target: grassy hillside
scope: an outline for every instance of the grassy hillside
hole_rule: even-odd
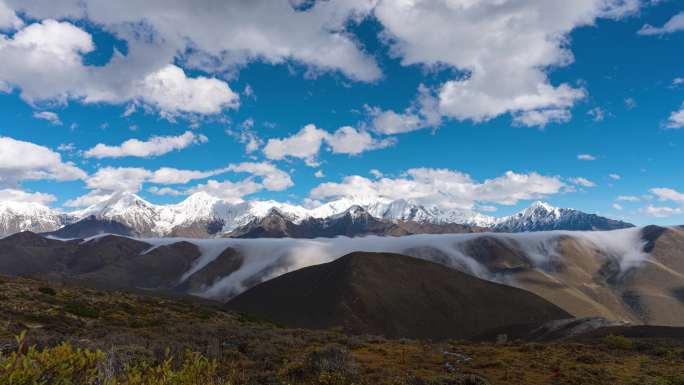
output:
[[[476,343],[453,341],[434,343],[423,341],[391,340],[370,336],[347,336],[335,331],[313,331],[281,328],[246,315],[226,312],[219,305],[186,299],[154,297],[141,294],[97,291],[69,285],[16,278],[0,277],[0,384],[25,384],[39,378],[43,383],[116,384],[458,384],[684,384],[684,345],[681,340],[629,339],[616,336],[573,342],[534,344],[520,342]],[[25,331],[27,337],[18,341],[15,337]]]

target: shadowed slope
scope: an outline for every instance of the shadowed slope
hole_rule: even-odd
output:
[[[396,254],[355,252],[330,263],[304,268],[263,283],[236,297],[227,304],[229,308],[262,317],[291,327],[318,328],[341,327],[350,332],[380,334],[392,337],[431,338],[466,338],[500,326],[515,324],[530,324],[571,317],[568,313],[539,297],[523,290],[485,281],[431,262]]]

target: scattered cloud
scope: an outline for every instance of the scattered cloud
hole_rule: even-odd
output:
[[[265,162],[258,163],[254,162],[239,163],[241,164],[231,165],[228,167],[228,171],[249,173],[256,176],[262,177],[262,183],[265,188],[271,191],[282,191],[294,185],[293,181],[288,173],[279,169],[271,163]]]
[[[292,136],[282,139],[269,139],[263,150],[264,155],[271,160],[281,160],[290,157],[304,159],[307,165],[314,167],[318,165],[316,158],[320,150],[321,145],[323,141],[329,134],[324,130],[319,129],[314,124],[309,124]]]
[[[324,172],[321,170],[317,170],[314,174],[315,177],[318,178],[324,178],[325,176]]]
[[[591,109],[586,113],[592,118],[593,122],[600,122],[604,121],[607,113],[606,112],[603,108],[599,107],[595,107]]]
[[[622,179],[621,175],[613,173],[612,173],[608,175],[609,177],[610,178],[616,181],[620,180]]]
[[[379,134],[386,135],[390,135],[410,132],[426,128],[436,128],[442,124],[442,118],[438,108],[438,100],[430,89],[421,84],[418,89],[418,97],[406,110],[400,113],[390,110],[383,110],[377,107],[366,106],[367,111],[372,119],[372,129]]]
[[[377,169],[371,169],[369,172],[370,174],[376,178],[381,178],[385,175],[382,172]]]
[[[308,166],[315,167],[319,165],[317,158],[321,148],[324,143],[328,145],[332,153],[341,154],[357,155],[366,151],[388,147],[394,144],[395,140],[391,138],[379,140],[372,137],[368,132],[348,126],[342,127],[332,133],[309,124],[296,133],[289,137],[281,139],[270,138],[263,150],[264,155],[271,160],[280,160],[288,158],[296,158],[303,159]]]
[[[684,193],[679,192],[673,189],[667,188],[654,188],[649,190],[655,197],[662,201],[671,201],[679,204],[684,206]]]
[[[213,78],[202,77],[188,78],[182,68],[170,64],[146,76],[137,88],[137,95],[132,95],[132,99],[138,99],[159,109],[163,116],[172,117],[182,113],[215,114],[226,108],[237,108],[239,104],[239,96],[231,90],[226,82]]]
[[[154,171],[138,167],[104,167],[86,178],[85,183],[90,192],[78,198],[65,202],[65,207],[82,207],[92,205],[110,197],[112,194],[125,192],[136,193],[142,190],[144,183],[163,185],[167,187],[152,186],[146,190],[156,195],[187,195],[195,192],[204,191],[234,201],[244,196],[265,189],[271,191],[281,191],[295,185],[289,175],[268,162],[256,163],[246,162],[208,171],[186,170],[164,167],[158,169]],[[252,174],[239,182],[208,180],[204,183],[187,188],[172,188],[167,185],[184,185],[193,181],[205,179],[229,172]],[[222,192],[221,188],[229,189]]]
[[[343,197],[362,199],[373,199],[378,198],[414,200],[427,205],[438,205],[451,208],[472,209],[478,203],[490,203],[506,205],[512,205],[522,200],[539,199],[561,192],[567,185],[558,177],[541,175],[537,173],[520,174],[510,171],[501,176],[481,182],[475,181],[468,175],[461,172],[445,169],[416,168],[407,170],[402,176],[395,178],[380,177],[375,180],[356,175],[347,176],[339,183],[330,182],[321,184],[310,192],[309,198],[313,200],[325,200]]]
[[[659,218],[666,218],[672,216],[679,215],[684,213],[684,209],[676,207],[675,208],[666,206],[660,206],[648,205],[640,210],[644,214],[654,217]]]
[[[616,210],[621,211],[625,208],[621,205],[616,203],[615,203],[611,206]]]
[[[396,140],[392,138],[378,140],[374,138],[366,131],[358,130],[349,126],[344,126],[335,131],[335,132],[324,137],[325,142],[329,145],[332,152],[340,154],[358,155],[363,152],[376,149],[386,148],[395,144]]]
[[[33,143],[0,136],[0,187],[16,187],[21,181],[30,180],[48,180],[63,181],[84,179],[87,174],[71,162],[63,161],[60,154],[48,148]]]
[[[518,124],[543,126],[551,122],[562,122],[569,119],[569,111],[577,101],[587,96],[585,89],[565,83],[553,85],[546,72],[551,68],[569,65],[574,60],[567,43],[569,33],[577,27],[593,24],[598,18],[619,19],[638,12],[641,2],[593,0],[579,2],[555,1],[527,1],[515,2],[499,1],[477,2],[473,1],[459,2],[441,0],[429,2],[414,1],[410,2],[384,1],[378,3],[374,13],[384,28],[383,36],[403,65],[448,66],[460,72],[455,78],[446,82],[438,90],[439,110],[442,115],[459,120],[486,121],[507,113],[511,113]]]
[[[665,125],[667,128],[674,129],[679,129],[683,127],[684,127],[684,103],[683,103],[680,109],[676,111],[672,112]]]
[[[192,2],[148,3],[143,5],[133,0],[118,1],[116,6],[96,1],[76,1],[53,4],[8,0],[0,2],[0,30],[22,28],[12,36],[2,35],[0,41],[0,55],[5,59],[0,70],[0,90],[20,89],[21,97],[28,101],[77,101],[87,103],[139,104],[158,110],[163,117],[172,118],[180,114],[215,114],[226,108],[237,108],[240,97],[222,80],[205,76],[189,77],[186,70],[197,70],[207,73],[230,73],[255,60],[275,65],[291,61],[303,64],[314,72],[339,71],[353,80],[373,81],[381,77],[381,72],[373,57],[365,53],[345,30],[350,20],[358,20],[371,14],[373,5],[371,1],[321,2],[306,12],[298,11],[286,1],[276,2],[261,0],[242,2],[219,2],[210,7],[196,7]],[[69,21],[60,22],[55,20],[85,20],[110,32],[126,42],[127,51],[125,55],[116,49],[111,60],[103,66],[86,66],[82,56],[96,50],[92,35]],[[16,16],[17,11],[30,20],[43,20],[25,26]],[[253,96],[247,88],[245,97]]]
[[[204,192],[229,202],[237,203],[242,201],[243,197],[257,192],[263,189],[262,185],[250,179],[246,179],[238,182],[226,181],[221,182],[214,180],[210,180],[203,184],[199,184],[187,190],[185,194],[192,194],[200,192]]]
[[[159,111],[162,116],[171,119],[181,114],[215,114],[226,108],[238,108],[239,96],[222,80],[200,76],[192,78],[187,76],[183,69],[173,64],[151,63],[138,69],[135,58],[138,46],[133,45],[127,57],[116,52],[110,63],[102,67],[88,67],[83,62],[83,55],[95,51],[95,46],[92,37],[88,32],[66,21],[62,22],[49,19],[28,25],[11,36],[0,35],[0,55],[5,59],[0,70],[0,90],[7,92],[18,89],[22,98],[31,104],[42,101],[65,103],[71,100],[77,100],[84,103],[137,104]],[[160,47],[146,47],[151,49]]]
[[[564,123],[570,121],[572,117],[571,113],[566,109],[559,109],[550,108],[550,109],[524,111],[513,114],[513,121],[515,125],[533,127],[543,128],[552,123]]]
[[[164,187],[152,186],[147,189],[147,191],[155,195],[164,196],[179,196],[186,195],[186,192],[182,191],[169,187]]]
[[[629,196],[621,195],[616,198],[617,201],[632,202],[638,202],[642,199],[636,196]]]
[[[590,154],[580,154],[576,156],[578,160],[587,161],[595,161],[597,158],[594,156]]]
[[[482,206],[478,206],[477,209],[478,211],[487,212],[495,212],[499,209],[495,206],[487,205],[480,205]]]
[[[244,120],[240,126],[239,130],[229,129],[225,130],[226,134],[232,137],[240,143],[245,145],[245,151],[248,155],[258,150],[264,143],[263,141],[257,134],[253,129],[255,123],[252,118],[247,118],[249,119]]]
[[[599,18],[620,19],[638,12],[642,1],[592,0],[569,2],[562,0],[509,2],[505,1],[457,2],[445,0],[404,2],[364,0],[316,2],[304,9],[286,1],[219,2],[210,7],[195,7],[191,2],[145,3],[129,0],[116,1],[116,6],[98,1],[71,1],[49,6],[41,2],[5,0],[0,9],[0,28],[21,28],[16,34],[3,36],[0,54],[8,59],[0,70],[0,83],[5,90],[18,89],[24,99],[31,102],[47,100],[126,104],[134,110],[137,105],[151,107],[167,118],[188,114],[213,114],[239,105],[239,96],[221,79],[201,76],[189,77],[186,70],[198,70],[205,73],[231,74],[252,61],[274,64],[293,62],[306,65],[308,75],[334,70],[355,81],[371,82],[381,78],[382,72],[372,55],[366,53],[347,30],[348,26],[372,16],[381,26],[381,37],[390,48],[390,53],[407,66],[419,64],[429,68],[450,68],[455,75],[432,92],[420,92],[415,105],[404,112],[376,110],[374,121],[377,132],[398,133],[433,126],[445,116],[459,120],[485,121],[510,112],[516,124],[539,126],[570,120],[570,109],[587,95],[585,89],[567,83],[553,84],[547,75],[551,69],[569,65],[574,59],[568,43],[569,35],[575,28],[594,24]],[[86,66],[82,56],[96,50],[92,35],[67,20],[85,20],[113,33],[127,44],[126,55],[116,51],[109,62],[99,67]],[[43,20],[25,26],[17,16],[17,11],[30,20]],[[251,86],[245,86],[243,96],[253,97]]]
[[[648,191],[655,196],[660,202],[669,202],[675,205],[675,207],[669,206],[662,206],[648,205],[640,210],[644,213],[651,216],[661,218],[684,214],[684,194],[676,190],[669,188],[653,188]]]
[[[74,143],[63,143],[59,145],[58,144],[57,150],[59,151],[66,152],[70,153],[76,151],[76,147]]]
[[[657,27],[647,24],[642,27],[638,32],[638,34],[643,35],[660,35],[669,34],[684,30],[684,12],[675,15],[670,19],[661,27]]]
[[[111,146],[100,143],[88,150],[83,154],[87,157],[93,157],[98,159],[107,158],[134,157],[148,157],[159,156],[175,150],[181,150],[195,144],[205,143],[209,140],[206,136],[187,131],[179,136],[156,136],[152,137],[146,141],[142,141],[137,139],[130,139],[117,146]]]
[[[629,97],[624,100],[625,105],[627,109],[631,110],[637,107],[638,103],[637,102],[634,98],[630,97]]]
[[[185,184],[191,181],[196,180],[203,179],[225,173],[230,170],[227,168],[205,171],[189,170],[175,169],[177,168],[162,167],[151,173],[147,179],[150,183],[165,184]]]
[[[49,111],[42,111],[38,112],[38,111],[33,113],[33,117],[37,119],[44,120],[48,122],[53,125],[59,125],[59,126],[63,125],[62,121],[60,119],[59,115],[53,112]]]
[[[577,177],[575,178],[569,178],[568,181],[573,184],[578,186],[590,188],[592,187],[596,187],[595,183],[585,178],[581,177]]]
[[[0,189],[0,202],[9,201],[14,202],[37,203],[41,204],[46,205],[57,200],[57,199],[54,195],[45,193],[37,192],[28,192],[23,190],[17,189],[8,188],[6,189]],[[0,1],[0,8],[2,4]]]

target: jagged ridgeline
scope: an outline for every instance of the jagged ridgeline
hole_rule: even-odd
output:
[[[314,209],[272,201],[248,201],[236,204],[224,201],[205,193],[196,193],[180,203],[171,205],[154,205],[133,194],[119,193],[104,201],[82,210],[65,214],[36,203],[0,202],[0,237],[22,231],[46,233],[63,238],[85,237],[106,233],[144,237],[191,237],[195,238],[226,237],[256,238],[261,237],[284,237],[307,238],[344,236],[383,235],[399,236],[413,234],[465,233],[486,231],[509,232],[521,232],[555,230],[608,230],[632,227],[631,224],[573,210],[557,208],[539,202],[512,216],[498,218],[487,216],[473,211],[426,206],[403,200],[369,199],[342,199],[327,203]]]

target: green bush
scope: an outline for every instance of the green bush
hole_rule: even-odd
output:
[[[627,350],[633,350],[635,345],[633,341],[623,336],[619,335],[614,335],[610,334],[603,338],[603,343],[607,346],[614,349]]]
[[[68,343],[63,343],[55,347],[40,350],[33,346],[27,346],[24,331],[17,339],[18,349],[7,356],[0,355],[0,384],[7,385],[41,384],[68,385],[74,384],[85,385],[230,385],[230,382],[223,382],[216,374],[218,365],[216,361],[210,360],[198,353],[188,352],[176,370],[172,365],[174,357],[168,357],[161,363],[154,365],[145,364],[129,365],[117,377],[107,376],[103,367],[107,357],[102,351],[74,348]]]
[[[359,373],[358,368],[351,354],[347,349],[332,345],[315,351],[310,352],[304,359],[304,361],[293,365],[286,369],[285,377],[289,380],[299,384],[336,385],[348,385],[356,383],[359,378]]]
[[[73,349],[70,344],[63,343],[53,348],[38,351],[35,346],[28,347],[25,342],[25,331],[17,339],[18,349],[7,357],[0,355],[0,384],[14,385],[27,384],[79,384],[88,385],[97,383],[99,373],[97,366],[104,359],[104,354],[100,351],[94,351],[79,349]]]
[[[38,290],[40,292],[47,295],[54,296],[58,293],[53,289],[49,287],[39,287]]]
[[[67,312],[77,316],[88,318],[99,318],[99,310],[82,303],[78,302],[70,302],[64,305],[64,310]]]

